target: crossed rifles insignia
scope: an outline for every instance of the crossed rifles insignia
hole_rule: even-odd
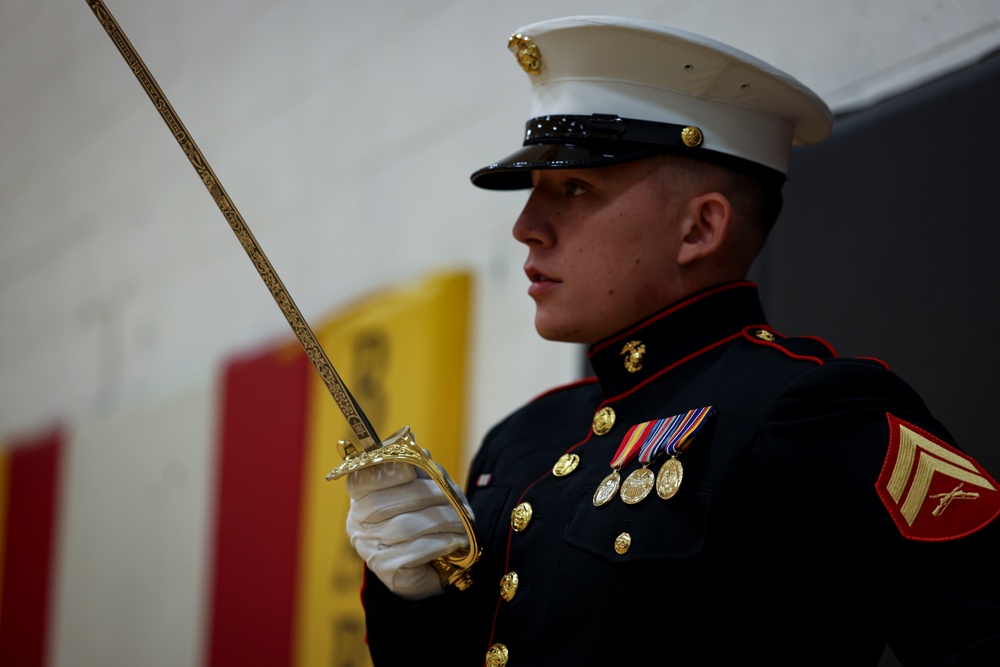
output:
[[[1000,514],[1000,490],[996,481],[971,457],[920,428],[888,414],[890,440],[886,458],[876,488],[883,502],[903,536],[913,540],[930,541],[949,540],[973,533],[989,523]]]

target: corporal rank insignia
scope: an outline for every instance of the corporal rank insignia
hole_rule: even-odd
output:
[[[988,524],[1000,514],[1000,485],[971,457],[920,428],[887,413],[890,435],[887,455],[875,488],[903,536],[911,540],[930,541],[950,540],[975,532]]]

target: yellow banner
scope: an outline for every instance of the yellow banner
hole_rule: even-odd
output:
[[[403,426],[410,426],[418,444],[431,452],[460,485],[464,482],[458,471],[464,434],[466,367],[468,338],[470,277],[467,273],[435,274],[415,285],[372,296],[314,329],[324,349],[382,439]],[[305,471],[296,630],[293,666],[304,667],[319,665],[362,667],[371,665],[364,639],[364,621],[360,600],[363,564],[350,545],[344,528],[349,501],[343,479],[327,482],[324,476],[341,461],[336,449],[337,440],[350,438],[351,433],[323,382],[314,374],[310,389]]]

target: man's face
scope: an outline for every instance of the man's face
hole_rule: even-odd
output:
[[[684,296],[678,277],[677,255],[682,235],[678,221],[683,202],[670,176],[674,169],[653,158],[603,168],[543,170],[533,172],[534,188],[513,229],[514,238],[528,246],[529,252],[524,268],[531,283],[528,292],[536,304],[535,328],[544,339],[593,344]]]

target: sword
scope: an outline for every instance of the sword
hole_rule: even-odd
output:
[[[408,427],[404,427],[384,441],[379,439],[371,423],[333,366],[313,332],[199,148],[146,66],[102,0],[86,1],[144,89],[213,198],[274,298],[306,353],[324,382],[362,447],[360,451],[348,440],[339,440],[337,449],[345,460],[326,476],[327,481],[342,477],[353,471],[387,462],[403,462],[419,467],[440,487],[458,514],[471,546],[436,560],[430,564],[444,574],[446,582],[464,590],[472,583],[468,571],[481,554],[472,517],[440,469],[418,445]]]

